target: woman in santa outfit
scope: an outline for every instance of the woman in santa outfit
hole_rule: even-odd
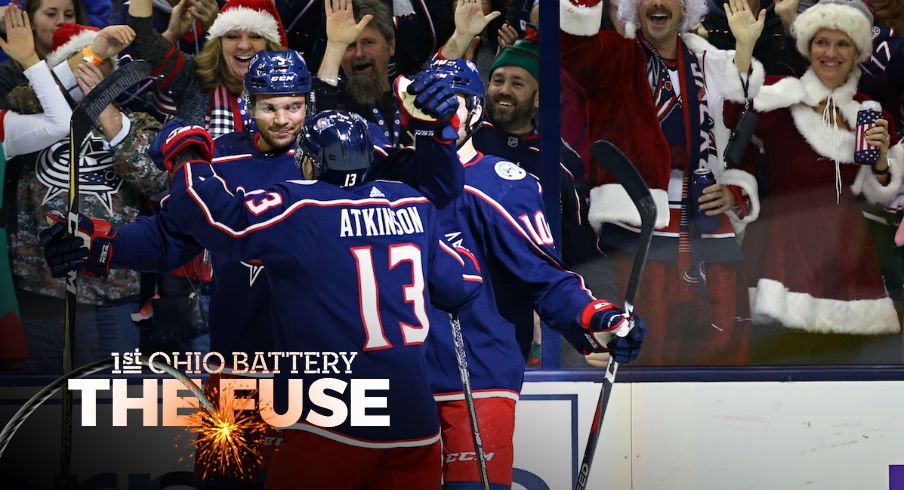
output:
[[[242,96],[244,76],[254,55],[263,50],[284,51],[288,42],[283,25],[275,6],[271,0],[229,0],[218,13],[207,33],[207,41],[197,56],[187,55],[155,29],[152,16],[153,5],[151,0],[131,0],[128,7],[129,25],[135,29],[136,38],[131,46],[137,58],[146,60],[152,65],[158,91],[169,92],[173,99],[159,98],[154,101],[162,112],[169,113],[186,122],[204,127],[215,138],[227,133],[243,131],[252,121]]]
[[[765,180],[769,193],[762,201],[758,220],[748,226],[743,246],[749,277],[756,284],[751,306],[754,323],[778,323],[787,328],[822,333],[859,334],[887,334],[900,332],[900,320],[883,284],[875,248],[857,202],[859,195],[876,204],[889,204],[904,177],[904,150],[898,145],[890,147],[890,119],[886,112],[866,134],[866,141],[880,150],[878,162],[870,166],[853,164],[858,109],[866,97],[856,92],[860,73],[857,63],[867,59],[871,51],[871,14],[860,1],[825,0],[799,15],[791,28],[797,39],[797,48],[812,64],[801,78],[768,78],[752,104],[760,116],[756,134],[762,141],[766,156]],[[732,127],[740,108],[730,107],[725,121]]]

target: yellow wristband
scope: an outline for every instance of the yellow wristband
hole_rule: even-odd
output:
[[[96,56],[93,51],[90,45],[83,48],[82,52],[84,61],[91,63],[96,66],[100,66],[105,60]]]

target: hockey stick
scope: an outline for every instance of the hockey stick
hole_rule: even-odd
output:
[[[454,345],[467,408],[469,416],[477,459],[478,469],[483,490],[489,490],[489,481],[486,458],[480,434],[476,410],[470,378],[461,327],[457,314],[450,314],[450,321]]]
[[[624,308],[629,318],[629,328],[616,332],[620,336],[625,336],[634,326],[632,317],[634,306],[634,302],[649,250],[656,216],[656,206],[648,187],[630,160],[617,148],[608,141],[598,140],[591,146],[591,154],[593,158],[604,165],[622,185],[637,208],[641,219],[641,231],[628,285],[626,290]],[[618,367],[618,363],[611,355],[602,384],[601,391],[577,480],[574,490],[585,490],[600,434],[603,421]]]
[[[95,86],[73,110],[70,121],[69,174],[67,232],[74,237],[78,231],[79,211],[79,164],[81,160],[81,147],[89,132],[104,109],[131,86],[147,78],[151,71],[150,65],[143,61],[133,61],[115,71]],[[75,324],[77,281],[78,271],[68,271],[66,281],[63,347],[63,371],[65,376],[72,371],[75,354]],[[72,394],[67,390],[63,390],[61,472],[57,487],[70,488],[75,484],[71,470],[72,418]]]

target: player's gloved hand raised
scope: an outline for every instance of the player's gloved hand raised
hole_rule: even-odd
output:
[[[435,72],[419,72],[410,79],[403,77],[397,77],[395,84],[395,93],[399,102],[401,123],[417,136],[433,136],[443,140],[457,140],[460,121],[456,113],[459,106],[458,100],[446,81]]]
[[[639,353],[641,345],[647,334],[646,324],[634,313],[633,318],[633,329],[631,323],[623,310],[605,300],[597,300],[588,305],[581,316],[581,323],[589,335],[584,336],[589,345],[587,350],[591,352],[609,351],[616,361],[623,363],[630,362],[636,359]]]
[[[192,151],[196,154],[191,157],[208,162],[212,159],[214,152],[214,143],[208,131],[199,126],[190,125],[178,119],[171,119],[161,128],[149,149],[149,154],[157,167],[174,174],[180,165],[176,158],[184,151]]]
[[[113,250],[112,242],[119,232],[106,220],[79,215],[78,230],[74,236],[66,233],[66,216],[58,211],[52,211],[44,214],[50,227],[39,232],[39,243],[44,249],[45,257],[53,277],[63,277],[70,271],[77,270],[88,276],[95,277],[105,277],[109,273]]]

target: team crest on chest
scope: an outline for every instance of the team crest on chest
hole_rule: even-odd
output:
[[[500,161],[496,163],[494,168],[497,174],[504,179],[509,180],[521,180],[526,176],[526,172],[521,168],[513,163],[508,161]]]

